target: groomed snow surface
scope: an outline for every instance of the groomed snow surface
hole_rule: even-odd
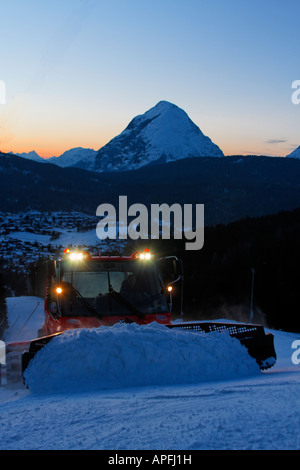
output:
[[[225,334],[212,333],[207,335],[167,328],[157,324],[142,326],[131,324],[118,324],[111,328],[69,331],[53,340],[35,356],[25,374],[29,390],[20,385],[16,387],[0,387],[0,449],[67,449],[158,450],[239,449],[300,449],[300,366],[292,362],[292,343],[300,338],[300,334],[273,331],[278,358],[276,366],[262,373],[238,341]],[[42,299],[32,298],[9,299],[8,304],[10,326],[7,337],[14,337],[12,329],[17,330],[20,341],[22,334],[27,336],[31,325],[33,338],[42,321]],[[26,320],[37,305],[25,328],[20,328],[20,314]]]

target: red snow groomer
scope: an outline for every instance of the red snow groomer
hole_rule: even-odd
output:
[[[160,260],[156,260],[153,254],[148,249],[141,253],[136,252],[131,256],[92,256],[87,252],[74,251],[66,249],[61,260],[48,262],[48,275],[45,300],[45,322],[42,333],[48,335],[73,328],[86,328],[97,327],[101,325],[110,326],[118,322],[132,322],[143,324],[154,322],[170,324],[171,318],[170,304],[172,283],[181,278],[181,274],[178,270],[179,262],[175,257],[162,260],[168,260],[173,272],[173,278],[169,276],[169,284],[165,287],[160,266]]]
[[[47,276],[45,302],[45,321],[37,339],[33,339],[22,353],[22,373],[35,354],[54,337],[69,329],[81,328],[108,327],[118,322],[145,324],[156,322],[163,324],[170,328],[180,328],[203,333],[226,331],[230,335],[239,339],[241,343],[247,347],[249,354],[255,358],[262,370],[273,366],[276,360],[276,355],[273,342],[273,335],[266,334],[262,326],[253,324],[231,323],[206,321],[171,323],[172,297],[172,289],[176,290],[182,302],[183,271],[181,261],[174,256],[157,259],[155,255],[148,250],[137,252],[129,256],[92,256],[87,252],[66,249],[61,259],[47,261]]]

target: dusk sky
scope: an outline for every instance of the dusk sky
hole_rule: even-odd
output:
[[[0,32],[1,54],[0,80],[6,84],[6,104],[0,104],[0,147],[1,151],[26,152],[34,150],[42,157],[56,156],[73,147],[100,148],[123,130],[134,116],[142,114],[161,100],[167,100],[184,109],[195,123],[226,154],[262,154],[274,156],[284,156],[300,145],[300,106],[292,103],[292,82],[300,79],[300,37],[299,30],[300,0],[226,0],[44,0],[11,0],[1,4],[1,25]]]

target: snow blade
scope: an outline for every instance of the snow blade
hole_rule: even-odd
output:
[[[29,363],[40,349],[42,349],[50,340],[59,335],[63,333],[57,333],[50,335],[46,336],[35,339],[30,342],[29,350],[23,353],[22,356],[22,376],[24,376],[24,372],[26,369]]]
[[[195,323],[182,323],[167,325],[170,328],[180,328],[202,333],[219,332],[226,332],[231,336],[236,338],[247,348],[249,355],[255,359],[261,369],[262,370],[270,368],[275,364],[277,357],[274,345],[274,336],[271,334],[266,334],[262,325],[237,323],[201,322],[197,322]]]

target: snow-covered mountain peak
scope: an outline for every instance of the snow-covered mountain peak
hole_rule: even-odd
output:
[[[38,155],[36,151],[35,152],[34,150],[27,153],[26,152],[20,153],[15,153],[15,155],[25,158],[29,160],[36,161],[36,162],[45,163],[46,161],[47,160],[43,158]],[[13,152],[9,152],[12,153],[13,155]]]
[[[49,158],[43,158],[38,155],[35,151],[31,151],[27,153],[15,153],[15,155],[19,156],[23,158],[41,163],[51,163],[61,167],[67,167],[76,166],[78,162],[83,159],[93,165],[97,151],[93,149],[89,148],[76,147],[66,151],[58,157],[54,156]],[[13,152],[9,153],[14,154]]]
[[[143,114],[135,117],[130,123],[125,130],[130,130],[141,125],[145,128],[147,127],[147,132],[142,133],[148,135],[148,137],[155,137],[154,135],[150,135],[150,131],[155,132],[159,129],[161,135],[173,129],[182,133],[182,132],[186,131],[188,126],[192,125],[194,131],[197,129],[201,132],[190,119],[184,110],[169,102],[165,101],[160,101],[158,104]]]
[[[220,148],[212,142],[210,138],[204,135],[196,124],[194,124],[185,111],[174,104],[167,101],[161,101],[152,108],[144,113],[133,118],[124,131],[99,150],[95,162],[94,170],[99,171],[125,171],[139,168],[151,163],[164,162],[168,162],[191,157],[222,157],[224,155]]]
[[[300,146],[297,147],[299,148],[297,148],[291,153],[287,155],[286,154],[286,158],[300,158]]]
[[[93,162],[96,155],[98,151],[88,148],[77,147],[66,151],[58,157],[52,157],[47,160],[48,163],[53,163],[61,167],[65,167],[76,166],[77,163],[83,159],[89,162]]]
[[[147,116],[149,118],[158,116],[159,115],[163,115],[167,113],[169,114],[178,112],[186,114],[183,110],[174,104],[170,102],[162,100],[163,101],[158,102],[154,107],[150,109],[142,115],[136,117],[140,117],[143,118]]]
[[[212,142],[210,138],[204,135],[197,125],[192,121],[184,110],[172,103],[161,100],[155,106],[144,113],[133,118],[125,129],[98,151],[88,148],[77,147],[68,150],[58,157],[53,157],[46,159],[41,158],[34,152],[18,155],[37,161],[45,163],[53,163],[61,167],[67,167],[74,166],[96,172],[111,171],[124,171],[137,169],[149,164],[170,162],[191,157],[223,157],[224,155],[220,148]]]

